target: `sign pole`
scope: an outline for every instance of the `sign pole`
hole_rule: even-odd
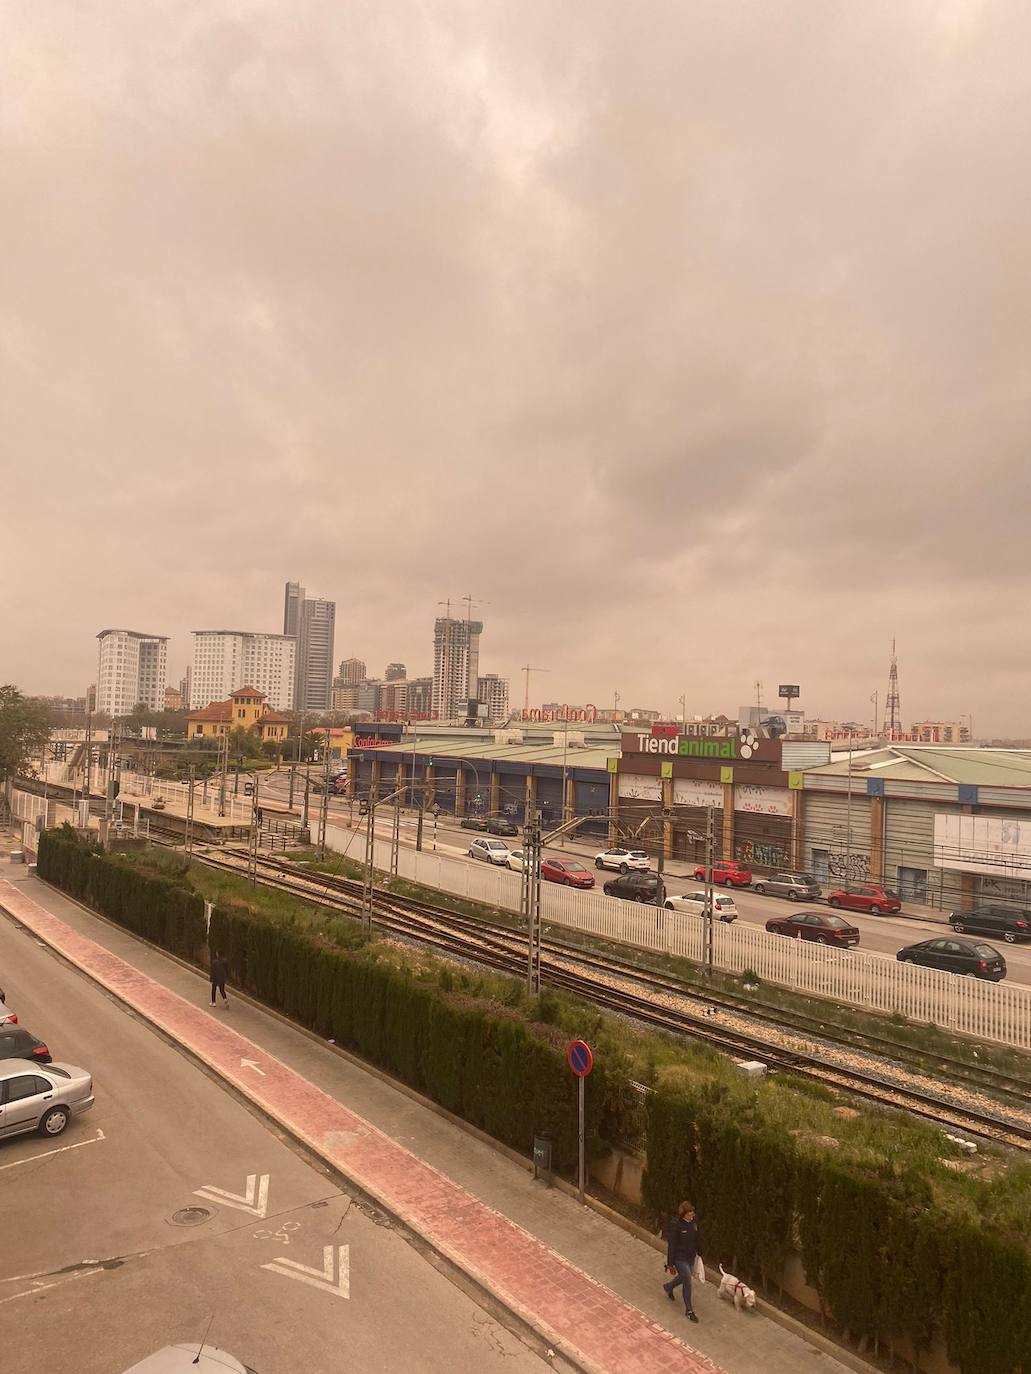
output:
[[[578,1080],[578,1199],[580,1203],[584,1204],[585,1184],[585,1075],[579,1075]]]

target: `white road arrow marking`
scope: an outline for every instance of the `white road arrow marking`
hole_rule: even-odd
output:
[[[266,1076],[264,1072],[259,1066],[258,1062],[250,1059],[241,1058],[239,1066],[251,1068],[261,1076]]]
[[[303,1265],[286,1257],[280,1257],[260,1267],[277,1274],[303,1282],[330,1294],[345,1299],[349,1299],[349,1245],[336,1246],[326,1245],[323,1250],[323,1270]]]
[[[196,1191],[194,1195],[247,1212],[263,1220],[267,1214],[270,1175],[262,1175],[259,1182],[257,1175],[247,1175],[246,1192],[242,1195],[237,1195],[208,1184]]]

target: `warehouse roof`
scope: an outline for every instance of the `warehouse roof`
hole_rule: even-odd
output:
[[[618,744],[582,747],[571,744],[565,749],[562,744],[500,744],[492,740],[461,738],[433,738],[420,741],[412,740],[397,744],[384,743],[374,752],[402,757],[412,755],[413,751],[420,756],[443,760],[478,759],[552,765],[606,770],[608,758],[618,756]],[[357,749],[351,752],[359,756],[370,751]]]
[[[1031,788],[1031,750],[925,746],[905,744],[893,744],[880,749],[853,752],[850,765],[848,757],[840,757],[830,764],[806,769],[807,775],[842,776],[851,772],[853,776],[869,776],[901,781],[945,782],[992,787]]]

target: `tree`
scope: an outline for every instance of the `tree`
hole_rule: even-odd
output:
[[[0,685],[0,775],[5,781],[18,775],[36,775],[36,764],[45,750],[50,735],[50,712],[43,703],[26,698],[14,685]]]
[[[233,728],[230,735],[230,749],[233,754],[248,759],[261,756],[261,742],[259,732],[253,727],[241,727]]]

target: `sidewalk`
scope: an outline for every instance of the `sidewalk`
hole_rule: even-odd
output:
[[[664,1301],[660,1254],[558,1190],[546,1190],[500,1150],[468,1133],[397,1087],[275,1016],[235,997],[225,1013],[207,1010],[207,982],[200,976],[87,912],[32,877],[0,883],[0,904],[42,939],[189,1050],[418,1234],[583,1368],[608,1374],[713,1374],[719,1367],[731,1374],[807,1374],[808,1370],[839,1374],[847,1366],[802,1336],[758,1315],[738,1313],[707,1285],[695,1295],[702,1325],[687,1328],[680,1308]],[[687,1334],[701,1355],[677,1339]]]

